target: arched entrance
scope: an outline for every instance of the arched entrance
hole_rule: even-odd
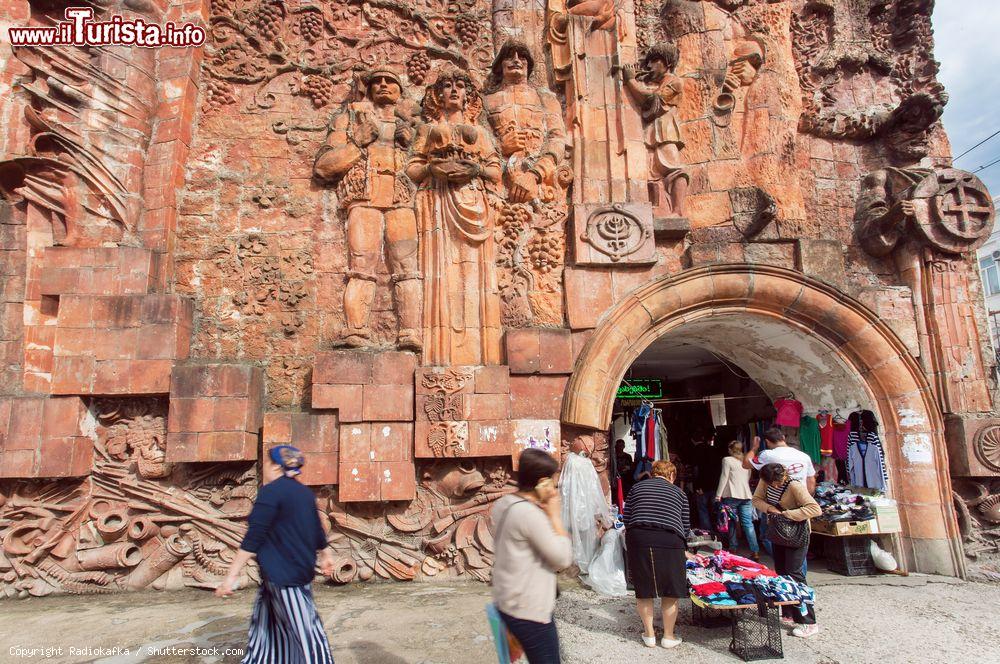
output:
[[[942,417],[924,374],[898,337],[867,308],[829,285],[791,270],[769,266],[721,265],[692,270],[645,284],[616,305],[601,321],[578,358],[564,395],[561,418],[564,425],[603,430],[609,426],[614,394],[627,369],[640,354],[656,340],[668,334],[691,334],[711,328],[713,322],[728,325],[749,318],[778,326],[822,344],[837,364],[863,385],[880,420],[889,463],[893,495],[898,502],[903,526],[902,547],[909,570],[959,576],[964,570],[953,508]]]

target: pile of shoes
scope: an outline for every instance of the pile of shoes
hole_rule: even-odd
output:
[[[871,508],[869,497],[855,492],[848,485],[823,482],[817,486],[815,497],[823,511],[822,519],[831,522],[849,522],[873,520],[875,516]]]

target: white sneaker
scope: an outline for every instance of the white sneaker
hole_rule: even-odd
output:
[[[791,631],[792,636],[802,638],[809,638],[814,636],[818,633],[819,629],[818,625],[814,624],[810,625],[800,625]]]
[[[642,636],[642,640],[645,646],[649,648],[656,647],[657,643],[655,634],[652,636],[646,636],[644,633]]]
[[[670,638],[663,636],[660,641],[660,646],[667,649],[672,648],[679,646],[682,642],[681,637],[677,636]]]

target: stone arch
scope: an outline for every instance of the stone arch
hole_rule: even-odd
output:
[[[769,266],[735,264],[704,267],[657,279],[638,288],[606,313],[578,357],[564,395],[561,418],[564,425],[600,430],[609,427],[615,390],[633,361],[656,339],[693,322],[721,316],[756,316],[778,321],[826,344],[857,374],[870,395],[881,424],[894,496],[899,504],[903,530],[900,543],[908,570],[959,576],[965,571],[952,500],[943,419],[924,372],[895,333],[865,306],[831,286],[793,270]]]

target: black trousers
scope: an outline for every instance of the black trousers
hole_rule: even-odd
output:
[[[808,545],[797,548],[786,547],[772,543],[775,570],[779,576],[787,576],[798,582],[806,584],[806,577],[802,570],[808,549]],[[798,606],[785,606],[781,608],[784,616],[791,617],[797,624],[815,624],[816,620],[813,606],[808,606],[808,613],[803,616]]]
[[[561,664],[558,635],[554,618],[548,623],[541,623],[533,621],[515,618],[503,612],[499,612],[509,632],[513,634],[523,648],[529,664]]]

